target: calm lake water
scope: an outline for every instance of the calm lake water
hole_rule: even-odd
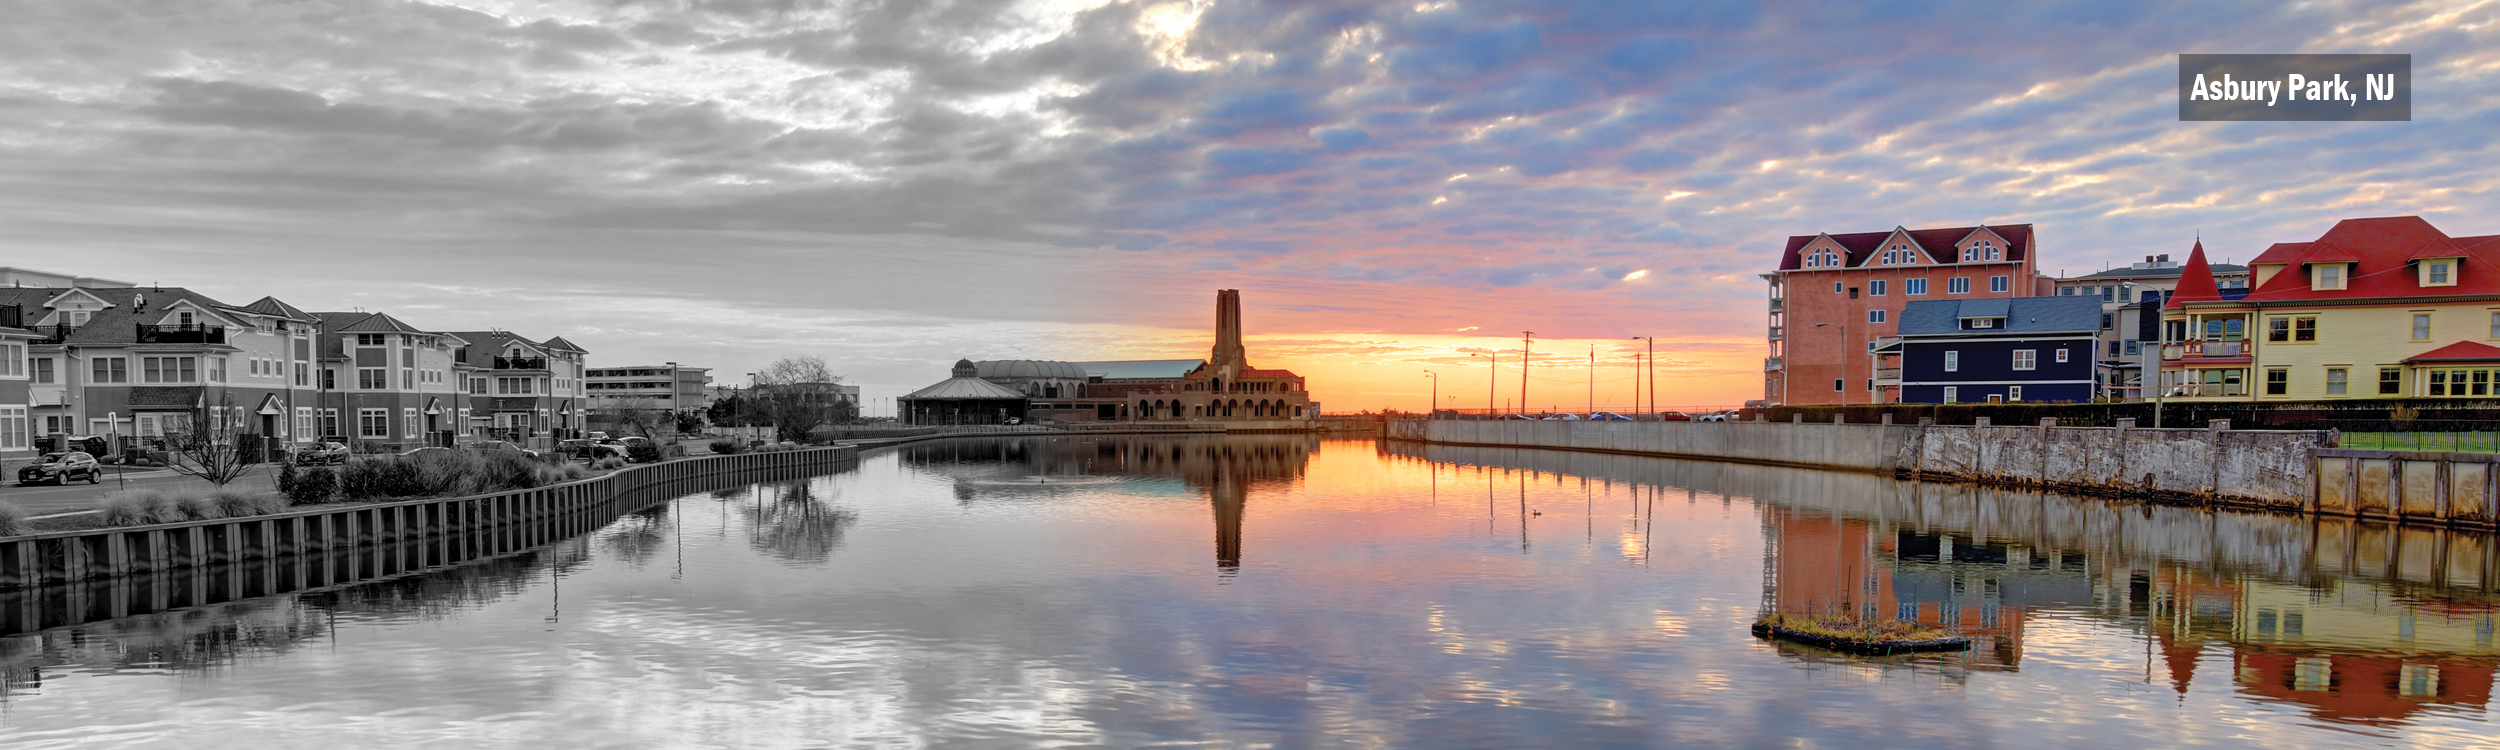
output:
[[[520,556],[324,593],[264,597],[0,638],[0,747],[1297,747],[2488,746],[2495,664],[2490,536],[2146,506],[1807,471],[1629,457],[1269,437],[961,440],[870,452],[851,473],[681,497],[580,537]],[[1756,640],[1746,628],[1763,609],[1866,612],[1946,624],[1979,639],[1970,653],[1875,660]]]

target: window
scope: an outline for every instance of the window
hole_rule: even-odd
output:
[[[2313,284],[2314,288],[2322,290],[2339,290],[2345,288],[2343,265],[2330,263],[2315,265]]]
[[[2431,315],[2426,313],[2417,313],[2412,315],[2412,339],[2418,341],[2425,341],[2431,338]]]
[[[2112,285],[2099,287],[2099,295],[2104,302],[2114,301],[2116,286]]]
[[[1953,277],[1948,280],[1948,294],[1965,294],[1970,292],[1970,279],[1967,277]]]
[[[2286,395],[2288,391],[2288,370],[2283,368],[2269,368],[2266,373],[2265,395]]]
[[[295,407],[294,412],[294,423],[293,428],[294,436],[299,440],[310,440],[314,435],[314,422],[313,409],[306,407]]]
[[[47,384],[56,383],[58,377],[55,369],[56,360],[47,357],[32,360],[32,382],[38,384]],[[2500,327],[2500,322],[2494,324]],[[2497,314],[2495,318],[2500,318]]]
[[[1877,391],[1874,378],[1868,378],[1866,381],[1866,391],[1871,393]]]
[[[1958,403],[1958,387],[1952,386],[1945,386],[1943,388],[1942,403]]]
[[[2384,395],[2397,395],[2401,394],[2402,372],[2401,368],[2380,368],[2379,394]]]
[[[1944,352],[1943,367],[1943,371],[1948,372],[1958,372],[1959,356],[1958,351],[1949,350]]]
[[[2290,318],[2276,317],[2268,320],[2267,342],[2286,342],[2290,340]]]
[[[385,346],[383,334],[365,334],[357,334],[357,346]]]
[[[1835,392],[1839,392],[1845,390],[1845,381],[1842,379],[1834,379],[1832,390]]]
[[[1870,310],[1868,314],[1868,323],[1885,323],[1887,320],[1887,310],[1878,309],[1876,310]]]
[[[2036,360],[2037,350],[2013,350],[2012,357],[2012,369],[2020,371],[2036,370]]]
[[[2123,340],[2123,354],[2127,356],[2134,356],[2139,354],[2141,350],[2139,339],[2128,338]]]
[[[2327,368],[2325,380],[2327,395],[2346,395],[2348,383],[2348,368]]]
[[[119,357],[98,357],[90,360],[91,366],[91,382],[98,384],[117,384],[130,382],[127,359]]]
[[[1969,328],[1974,329],[1990,329],[1995,327],[1995,320],[1991,318],[1974,318],[1969,320]]]
[[[418,436],[417,410],[413,408],[403,408],[403,425],[406,432],[404,437],[413,438]]]
[[[386,390],[389,386],[386,368],[358,368],[358,388],[365,390]]]
[[[1990,292],[2000,293],[2009,291],[2010,287],[2010,277],[2006,276],[1990,276],[1989,286]]]
[[[2022,386],[2018,385],[2013,385],[2008,387],[2007,400],[2015,402],[2022,401]]]
[[[1869,296],[1886,296],[1888,293],[1888,280],[1877,279],[1869,282]]]
[[[0,376],[16,377],[26,375],[25,362],[26,348],[24,344],[10,343],[0,343]]]
[[[1860,295],[1860,289],[1855,287],[1850,287],[1847,291],[1850,299],[1858,299]]]
[[[2055,356],[2055,361],[2059,363],[2065,363],[2069,362],[2070,354],[2070,350],[2064,348],[2056,349]]]
[[[1904,281],[1905,295],[1927,295],[1927,278],[1913,278]],[[2495,318],[2500,318],[2500,314],[2496,314]]]
[[[226,382],[227,378],[226,367],[226,357],[210,357],[208,361],[208,370],[209,382]]]
[[[2294,319],[2294,341],[2303,342],[2311,342],[2316,340],[2317,332],[2317,317],[2298,317]]]
[[[2451,266],[2449,261],[2432,261],[2425,264],[2426,285],[2448,285],[2452,283],[2450,270]]]
[[[2100,317],[2100,330],[2110,330],[2114,328],[2114,315],[2111,313],[2102,313]]]
[[[1842,282],[1835,281],[1834,284],[1834,293],[1840,293],[1844,291]]]
[[[28,407],[18,406],[14,407],[0,407],[0,449],[24,449],[30,447]]]
[[[325,369],[321,373],[321,388],[326,389],[337,389],[336,377],[337,371],[333,369]]]
[[[197,357],[151,356],[142,358],[142,380],[146,383],[190,383],[198,381],[197,364]]]
[[[2106,357],[2114,359],[2119,356],[2121,344],[2119,341],[2109,341],[2106,346],[2107,350]]]
[[[2122,303],[2132,303],[2133,287],[2124,285],[2120,285],[2118,291],[2118,301]]]
[[[358,410],[359,437],[376,438],[389,438],[387,409],[369,408]]]
[[[2067,287],[2061,287],[2059,290],[2060,296],[2075,296],[2076,288],[2069,286]]]
[[[2491,312],[2490,337],[2495,338],[2500,338],[2500,312]],[[37,382],[46,382],[38,380]]]

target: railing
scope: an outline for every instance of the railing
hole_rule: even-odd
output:
[[[1879,384],[1898,384],[1901,377],[1901,368],[1879,368],[1874,371],[1874,377]]]
[[[2168,397],[2194,398],[2199,397],[2234,397],[2248,394],[2246,385],[2238,383],[2225,383],[2213,384],[2197,383],[2169,386],[2162,394]]]
[[[1769,310],[1773,312],[1778,312],[1784,310],[1784,298],[1773,297],[1769,299]]]
[[[1772,326],[1769,330],[1769,339],[1775,341],[1784,340],[1784,326]]]
[[[546,357],[525,357],[517,358],[497,356],[493,358],[493,369],[502,370],[547,370]]]
[[[155,324],[136,324],[136,344],[226,344],[225,330],[221,327],[192,324],[160,325]]]
[[[2166,361],[2175,361],[2193,358],[2225,358],[2245,356],[2245,341],[2209,341],[2195,340],[2163,345],[2162,350],[2162,358]]]
[[[1784,358],[1780,357],[1766,357],[1764,361],[1764,369],[1767,371],[1774,371],[1783,369]]]
[[[62,324],[55,324],[51,326],[40,326],[33,329],[39,331],[49,331],[45,335],[37,339],[34,343],[40,345],[53,345],[65,343],[66,339],[77,331],[78,327]]]

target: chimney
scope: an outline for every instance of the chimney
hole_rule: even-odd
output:
[[[2158,257],[2159,261],[2164,262],[2168,262],[2171,260],[2167,254],[2160,254]]]
[[[2145,256],[2145,261],[2147,264],[2151,264],[2155,262],[2155,256],[2151,255]]]

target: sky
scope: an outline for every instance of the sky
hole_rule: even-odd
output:
[[[1144,359],[1206,356],[1216,289],[1241,289],[1252,362],[1301,372],[1328,412],[1443,403],[1477,408],[1519,386],[1521,333],[1531,331],[1527,405],[1630,407],[1638,369],[1666,407],[1722,406],[1760,397],[1767,287],[1785,236],[1990,223],[2035,223],[2043,269],[2078,274],[2203,242],[2217,262],[2316,237],[2341,218],[2419,214],[2453,235],[2499,234],[2500,2],[1849,2],[1845,3],[940,0],[905,2],[790,0],[129,0],[18,0],[0,31],[0,264],[192,288],[238,305],[271,294],[305,309],[378,309],[436,331],[495,327],[583,344],[594,366],[680,361],[730,383],[779,356],[817,355],[864,389],[872,407],[945,377],[954,359]],[[2356,123],[2178,122],[2176,54],[2236,52],[2413,54],[2413,121]]]

